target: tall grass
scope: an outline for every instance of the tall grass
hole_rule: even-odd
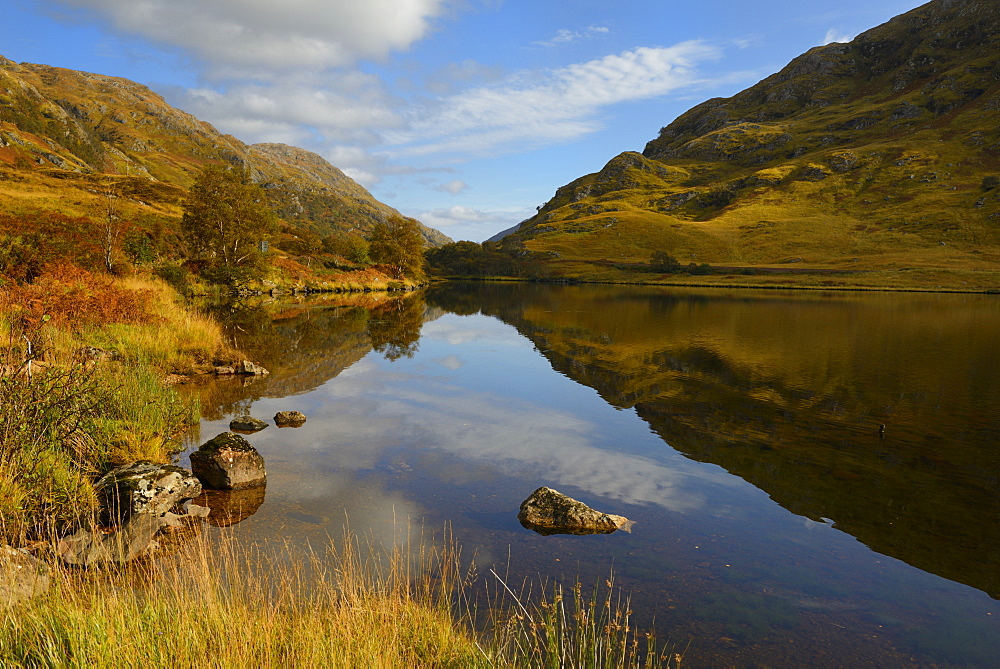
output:
[[[568,589],[558,582],[542,588],[536,596],[528,584],[515,593],[501,576],[490,568],[490,574],[495,580],[488,589],[487,626],[491,634],[491,647],[497,655],[511,661],[513,666],[610,668],[629,667],[680,667],[684,655],[667,644],[658,641],[654,630],[643,630],[633,622],[630,601],[616,588],[612,577],[586,592],[578,580]]]
[[[450,606],[455,562],[447,552],[426,556],[425,572],[415,577],[401,549],[382,554],[366,552],[355,537],[323,553],[297,552],[290,547],[250,549],[228,541],[216,545],[201,538],[191,543],[175,559],[95,576],[59,572],[52,593],[5,615],[0,630],[0,664],[11,667],[44,666],[117,667],[121,666],[302,667],[459,667],[494,666],[493,659],[451,615]],[[248,563],[267,567],[249,569]]]
[[[221,325],[216,321],[184,305],[175,291],[164,281],[148,277],[133,276],[118,279],[117,283],[124,289],[145,296],[145,318],[143,323],[100,323],[81,329],[79,337],[92,345],[117,351],[123,358],[151,365],[163,371],[182,374],[208,370],[216,363],[234,359],[237,354],[226,342]]]
[[[199,421],[197,401],[184,400],[162,380],[166,371],[190,370],[226,350],[219,326],[205,317],[192,315],[179,304],[170,288],[159,280],[132,278],[121,280],[93,274],[71,266],[53,266],[34,283],[7,286],[0,295],[0,383],[0,539],[17,544],[69,528],[95,510],[94,480],[114,465],[142,459],[163,462],[179,448],[178,433]],[[106,350],[95,361],[85,352],[89,346]]]
[[[163,462],[180,447],[179,432],[198,421],[197,403],[183,400],[148,367],[114,363],[89,367],[80,363],[63,365],[53,364],[38,368],[29,378],[25,373],[0,376],[0,488],[0,538],[15,543],[64,530],[96,509],[92,481],[116,464],[142,459]]]
[[[349,534],[320,551],[275,544],[248,546],[227,535],[220,539],[199,535],[168,558],[105,572],[56,571],[51,594],[0,613],[0,665],[7,667],[65,666],[108,667],[130,666],[291,667],[625,667],[679,666],[681,656],[663,653],[653,641],[629,626],[627,602],[612,596],[612,587],[587,596],[578,585],[572,588],[573,604],[568,607],[558,586],[552,597],[534,603],[509,591],[492,601],[486,617],[492,627],[475,632],[469,599],[471,570],[462,571],[459,551],[450,539],[440,547],[400,545],[387,549]]]

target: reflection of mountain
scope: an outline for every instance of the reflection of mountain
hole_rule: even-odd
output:
[[[702,294],[667,290],[495,284],[451,285],[435,288],[428,297],[432,303],[461,312],[480,310],[510,323],[531,340],[557,371],[596,390],[610,405],[633,408],[671,446],[692,459],[718,464],[763,490],[789,511],[817,520],[827,518],[875,550],[1000,597],[1000,453],[995,446],[1000,436],[1000,359],[995,354],[995,334],[1000,328],[1000,305],[982,296],[909,296],[725,293]],[[888,425],[885,440],[878,437],[879,423]]]
[[[284,397],[309,391],[335,377],[369,353],[374,348],[388,356],[404,355],[416,346],[422,324],[433,317],[419,294],[407,293],[402,296],[375,294],[309,300],[296,305],[233,303],[210,307],[214,316],[223,323],[239,348],[270,371],[270,375],[243,386],[240,379],[220,380],[202,390],[202,411],[205,418],[218,419],[262,397]]]

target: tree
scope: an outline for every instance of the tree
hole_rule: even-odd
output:
[[[389,265],[399,279],[406,277],[417,279],[423,278],[425,261],[423,255],[424,241],[415,220],[392,215],[387,221],[377,222],[373,228],[369,242],[369,253],[372,260],[377,263]]]
[[[122,218],[118,201],[122,194],[121,184],[110,178],[101,185],[102,209],[102,236],[101,243],[103,254],[103,261],[107,272],[112,273],[114,269],[114,256],[118,246],[120,238],[125,227],[125,223]]]
[[[278,229],[278,217],[268,208],[263,188],[251,182],[247,171],[210,165],[203,170],[194,183],[184,204],[182,229],[194,256],[205,263],[203,273],[207,278],[226,284],[239,284],[262,275],[267,266],[267,255],[259,249],[260,242],[269,241]]]
[[[681,263],[674,256],[663,250],[658,250],[653,253],[649,263],[651,271],[665,273],[673,273],[678,272],[681,268]]]

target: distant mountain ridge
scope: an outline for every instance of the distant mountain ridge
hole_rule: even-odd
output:
[[[375,199],[369,192],[317,154],[282,144],[245,144],[231,135],[220,134],[213,126],[167,104],[162,97],[143,85],[126,79],[28,63],[18,64],[0,56],[0,166],[27,168],[49,167],[82,174],[103,173],[145,177],[186,190],[202,167],[211,163],[233,164],[248,169],[253,179],[265,187],[281,217],[322,234],[338,231],[367,232],[375,222],[400,213]],[[440,232],[421,225],[427,242],[437,245],[451,241]]]
[[[795,261],[814,266],[868,268],[926,266],[997,269],[1000,256],[1000,0],[935,0],[862,34],[849,43],[817,47],[792,60],[784,69],[732,97],[707,100],[672,121],[640,152],[625,152],[612,159],[601,171],[570,182],[506,238],[565,265],[599,261],[644,262],[657,250],[669,251],[682,262],[708,262],[735,265],[770,265]]]

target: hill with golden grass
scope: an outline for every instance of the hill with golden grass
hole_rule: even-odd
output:
[[[708,263],[733,268],[819,269],[847,273],[926,270],[990,275],[994,287],[1000,260],[1000,4],[997,0],[935,0],[858,36],[851,42],[817,47],[791,61],[784,69],[733,97],[710,99],[678,117],[640,152],[624,152],[599,171],[567,184],[505,240],[545,258],[554,274],[586,277],[646,265],[655,251],[670,254],[683,265]]]
[[[368,191],[315,153],[282,144],[247,144],[172,106],[146,86],[124,79],[28,63],[17,64],[0,56],[0,206],[6,214],[46,219],[99,217],[103,205],[101,193],[111,183],[125,196],[124,213],[132,219],[169,226],[180,217],[180,204],[198,172],[207,164],[231,164],[248,169],[254,181],[264,185],[275,209],[288,222],[323,236],[337,232],[367,233],[375,223],[400,213],[375,199]],[[423,226],[423,234],[430,244],[440,244],[450,240],[438,231]]]

